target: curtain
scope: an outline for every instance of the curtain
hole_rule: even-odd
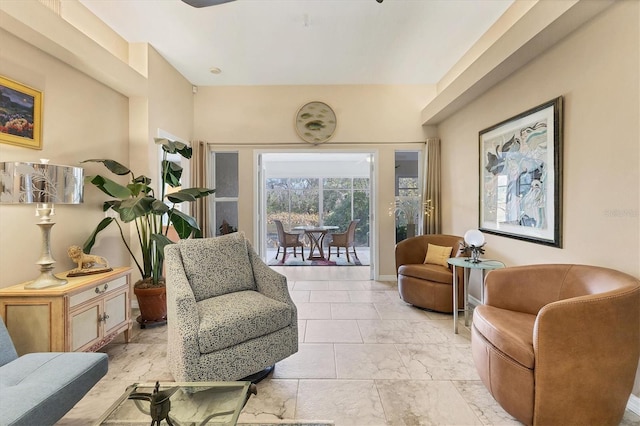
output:
[[[208,147],[206,142],[202,141],[195,141],[191,143],[193,151],[191,161],[191,181],[193,187],[197,187],[204,188],[208,187],[207,180]],[[192,215],[196,220],[202,231],[203,237],[208,237],[213,236],[209,224],[209,206],[208,197],[204,197],[196,200],[193,204],[192,209]]]
[[[424,180],[423,189],[424,187],[423,199],[425,203],[424,228],[424,234],[437,234],[441,233],[441,206],[440,208],[441,180],[440,151],[440,140],[437,138],[428,138],[425,143]]]

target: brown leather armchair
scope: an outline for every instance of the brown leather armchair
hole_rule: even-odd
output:
[[[607,268],[582,265],[532,265],[495,270],[488,273],[485,284],[485,304],[476,307],[473,315],[472,334],[472,356],[481,379],[492,395],[506,411],[527,425],[616,425],[620,423],[632,388],[640,354],[640,281],[632,276]]]
[[[452,247],[451,257],[457,257],[462,255],[460,243],[463,242],[463,238],[458,236],[439,234],[431,234],[417,236],[403,240],[396,245],[395,252],[396,267],[398,278],[398,288],[401,299],[408,303],[418,307],[446,313],[453,313],[453,276],[452,267],[424,263],[429,244],[440,246]],[[463,308],[463,286],[459,285],[458,294],[459,308]],[[463,268],[458,268],[458,282],[463,283]]]

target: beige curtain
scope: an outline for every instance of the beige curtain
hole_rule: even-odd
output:
[[[440,140],[437,138],[430,138],[426,140],[425,148],[424,175],[424,189],[423,198],[425,203],[424,228],[424,234],[437,234],[441,233],[441,210],[440,206],[441,182],[440,149]]]
[[[207,182],[207,170],[208,148],[207,143],[203,141],[195,141],[191,143],[193,151],[191,161],[191,178],[192,186],[204,188],[208,187]],[[192,214],[201,228],[204,237],[208,237],[213,236],[210,229],[209,222],[209,208],[208,199],[206,196],[195,201],[192,206]]]

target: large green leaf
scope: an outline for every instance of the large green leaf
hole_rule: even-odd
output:
[[[119,175],[125,175],[131,173],[130,169],[118,162],[113,160],[105,159],[90,159],[88,160],[81,161],[81,163],[90,162],[98,162],[103,163],[104,166],[113,173]]]
[[[189,146],[184,143],[177,141],[172,141],[168,139],[164,138],[155,138],[155,143],[161,145],[163,150],[168,153],[174,154],[179,153],[183,158],[190,159],[192,155],[192,150]]]
[[[121,199],[126,199],[132,196],[131,192],[128,188],[100,175],[96,175],[94,176],[87,176],[85,179],[85,183],[87,182],[92,184],[98,188],[103,192],[110,196]]]
[[[179,187],[181,184],[180,180],[182,175],[183,169],[178,163],[170,161],[163,160],[161,165],[163,172],[163,177],[165,181],[169,186],[174,187]]]
[[[189,237],[194,231],[199,231],[200,227],[199,226],[194,218],[182,212],[173,209],[170,213],[169,218],[181,240]]]
[[[114,218],[110,217],[106,217],[100,222],[96,228],[89,237],[88,237],[83,246],[83,252],[89,254],[93,246],[94,246],[97,234],[104,229],[114,221]]]
[[[167,195],[167,199],[171,202],[173,203],[190,202],[197,200],[196,199],[192,194],[184,191],[176,191],[178,192],[171,193]]]
[[[103,203],[103,212],[110,210],[108,209],[112,209],[117,212],[121,204],[121,200],[108,200]]]
[[[169,212],[170,208],[164,203],[161,201],[154,198],[154,200],[151,205],[152,212],[155,214],[162,215]]]
[[[146,195],[149,193],[150,189],[147,184],[138,182],[134,183],[127,184],[127,188],[131,191],[132,196],[137,196],[141,194]]]
[[[137,196],[137,197],[122,201],[119,209],[120,219],[124,222],[130,222],[139,217],[143,217],[154,212],[152,206],[156,198],[145,196],[141,194]]]
[[[174,242],[172,241],[164,235],[160,234],[152,234],[151,236],[151,240],[155,242],[157,250],[158,255],[164,257],[164,250],[165,246],[173,244]]]
[[[196,199],[204,197],[209,195],[215,193],[215,189],[203,188],[185,188],[179,191],[181,193],[186,193],[191,195]]]

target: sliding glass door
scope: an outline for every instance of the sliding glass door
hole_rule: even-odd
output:
[[[258,155],[259,185],[257,192],[259,201],[258,228],[261,254],[265,259],[274,254],[278,239],[274,220],[280,220],[286,232],[298,226],[338,226],[338,232],[345,232],[351,220],[359,220],[356,232],[356,245],[366,252],[367,263],[369,257],[371,242],[371,233],[372,153],[264,153]]]

